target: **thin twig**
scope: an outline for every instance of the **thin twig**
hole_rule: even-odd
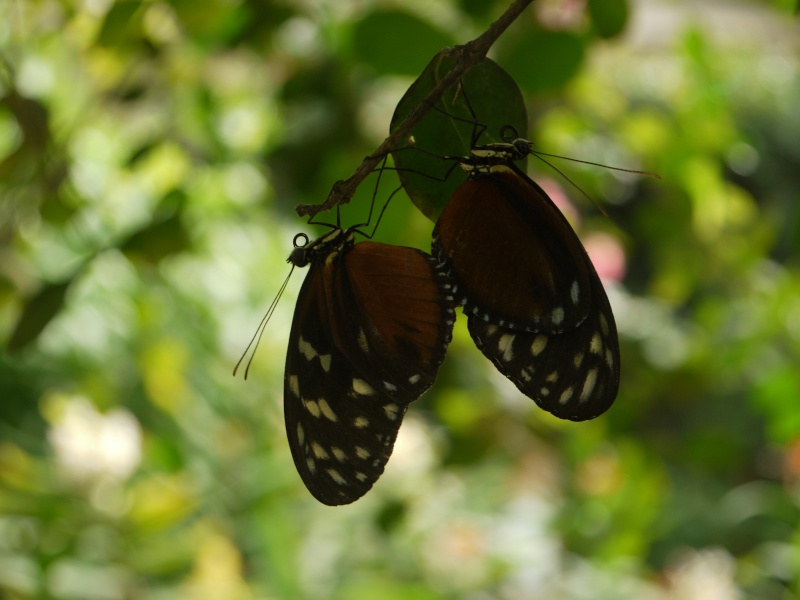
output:
[[[433,105],[437,103],[448,89],[458,82],[463,75],[486,58],[487,52],[498,38],[534,0],[514,0],[507,10],[481,35],[468,43],[451,48],[447,56],[456,60],[456,66],[444,76],[437,86],[428,94],[402,122],[378,147],[373,153],[364,160],[350,177],[334,185],[327,199],[322,204],[301,204],[296,207],[296,212],[301,216],[313,215],[332,208],[337,205],[348,203],[362,181],[372,172],[383,157],[400,146]]]

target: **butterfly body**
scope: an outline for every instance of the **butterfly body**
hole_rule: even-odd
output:
[[[309,491],[324,504],[335,505],[350,503],[368,491],[384,470],[408,405],[432,385],[450,339],[454,318],[450,286],[432,257],[416,249],[369,242],[354,244],[354,231],[336,228],[313,242],[294,250],[288,260],[296,266],[310,266],[299,295],[291,331],[284,378],[284,409],[287,434],[295,465]]]

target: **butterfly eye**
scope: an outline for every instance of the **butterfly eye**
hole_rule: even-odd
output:
[[[293,244],[294,248],[302,248],[306,246],[309,242],[308,236],[304,233],[299,233],[294,236],[293,240]]]

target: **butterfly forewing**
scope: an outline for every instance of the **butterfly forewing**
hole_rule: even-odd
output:
[[[433,252],[445,265],[456,285],[455,299],[465,305],[464,312],[494,324],[521,330],[556,333],[573,329],[585,319],[590,309],[589,293],[590,277],[583,248],[566,219],[541,188],[514,167],[501,165],[484,174],[475,174],[460,186],[443,211],[434,230]]]
[[[302,289],[295,313],[287,356],[284,386],[284,408],[287,436],[296,467],[306,486],[317,499],[326,504],[335,505],[353,501],[367,492],[383,471],[399,427],[402,414],[391,421],[383,411],[383,403],[367,396],[350,396],[354,381],[358,382],[362,377],[336,348],[333,338],[324,286],[323,268],[312,265]],[[378,441],[375,429],[383,430],[385,438]],[[339,394],[333,390],[346,390]]]
[[[346,340],[357,340],[357,352],[362,354],[361,360],[369,361],[375,384],[413,400],[432,385],[438,367],[444,359],[446,348],[450,340],[454,316],[452,298],[447,292],[450,286],[444,274],[440,271],[432,257],[414,249],[370,242],[365,242],[355,246],[344,258],[346,268],[341,271],[349,277],[349,286],[352,291],[354,308],[350,315],[356,328]]]
[[[530,397],[541,407],[559,418],[580,421],[594,418],[606,411],[613,403],[618,392],[620,367],[618,339],[613,315],[600,279],[592,269],[591,287],[590,291],[592,307],[586,319],[573,330],[559,334],[547,334],[514,330],[492,324],[473,316],[468,319],[469,331],[479,349],[492,361],[498,370],[515,384],[522,393]]]
[[[408,404],[420,396],[433,382],[451,336],[452,308],[446,300],[446,282],[436,271],[430,257],[417,250],[364,242],[323,252],[312,262],[296,307],[287,356],[284,392],[286,429],[295,465],[309,491],[324,504],[337,505],[352,502],[366,493],[382,473],[389,458]],[[405,285],[396,284],[395,279],[405,280]],[[413,314],[406,306],[416,307]]]

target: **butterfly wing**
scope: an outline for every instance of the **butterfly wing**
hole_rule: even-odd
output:
[[[432,257],[416,249],[369,242],[364,242],[353,247],[344,258],[348,283],[338,287],[341,291],[349,288],[356,309],[343,317],[349,317],[350,330],[340,338],[350,343],[350,348],[342,348],[357,361],[369,364],[369,382],[411,402],[432,385],[451,338],[454,315],[452,300],[448,292],[450,285]]]
[[[366,243],[347,248],[331,259],[312,265],[301,290],[291,331],[285,371],[284,406],[287,434],[295,465],[308,490],[320,501],[329,505],[348,504],[364,495],[384,471],[408,405],[432,384],[445,353],[452,326],[452,310],[445,302],[444,280],[437,275],[429,257],[418,250]]]
[[[590,309],[590,264],[581,243],[564,216],[540,187],[514,167],[494,166],[490,173],[475,174],[459,187],[444,209],[434,229],[433,254],[443,262],[456,285],[455,298],[464,305],[465,313],[479,317],[491,323],[515,329],[552,333],[571,330],[585,319]]]
[[[522,393],[531,398],[541,407],[559,418],[580,421],[595,418],[607,410],[613,403],[618,392],[620,372],[620,361],[618,341],[614,318],[602,283],[592,267],[590,295],[591,307],[588,317],[577,327],[561,334],[550,334],[520,331],[497,326],[474,316],[468,318],[468,328],[477,346],[502,374],[512,381]]]

